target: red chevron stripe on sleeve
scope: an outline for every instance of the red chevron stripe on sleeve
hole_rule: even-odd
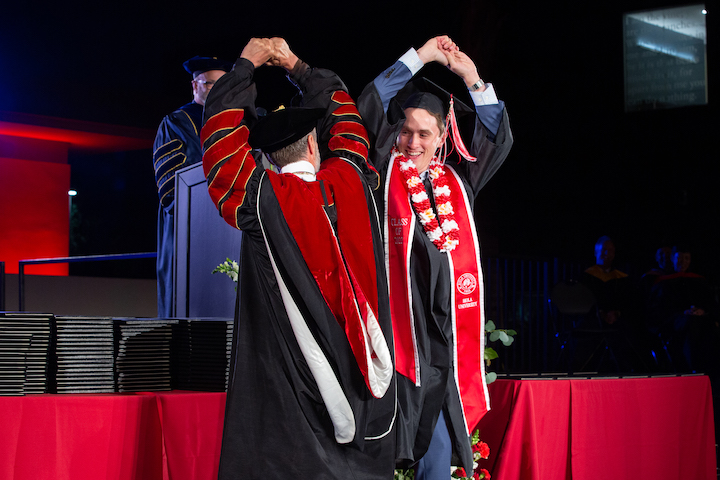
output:
[[[243,168],[248,168],[252,171],[255,166],[253,160],[251,165],[246,165],[246,160],[248,157],[252,158],[249,151],[239,152],[237,154],[226,157],[226,161],[222,163],[212,177],[208,177],[208,190],[212,199],[219,208],[224,200],[232,193],[239,193],[244,194],[244,191],[239,191],[235,183]],[[239,186],[242,188],[244,183]]]
[[[355,121],[340,121],[332,126],[330,132],[333,135],[341,135],[346,136],[351,135],[359,138],[369,145],[369,141],[365,127],[361,124]]]
[[[355,103],[350,95],[346,91],[338,90],[332,93],[331,99],[335,102],[341,104],[350,104],[355,105]]]
[[[211,196],[222,194],[219,198],[218,203],[218,208],[225,221],[236,228],[240,228],[237,222],[237,210],[242,205],[245,200],[247,184],[256,168],[255,159],[248,150],[244,155],[236,155],[232,157],[221,167],[215,178],[225,180],[219,185],[214,185],[208,188]]]
[[[232,129],[238,126],[244,117],[244,109],[228,109],[230,110],[225,110],[211,117],[204,125],[201,132],[201,144],[204,145],[206,140],[219,131],[228,129]]]
[[[336,135],[332,137],[328,143],[330,150],[337,154],[340,151],[348,151],[358,155],[367,160],[368,153],[368,149],[367,145],[357,141],[339,136]]]
[[[206,148],[203,157],[203,166],[206,177],[211,177],[213,170],[221,162],[230,156],[235,155],[242,150],[249,151],[250,147],[247,142],[249,131],[246,125],[241,125],[238,129],[227,135]]]
[[[246,194],[246,186],[256,167],[255,161],[247,141],[249,133],[247,125],[240,123],[245,112],[241,109],[234,109],[222,112],[210,118],[203,128],[202,133],[203,143],[207,142],[216,132],[223,136],[205,148],[203,156],[203,169],[208,181],[208,191],[212,200],[227,223],[239,228],[237,221],[237,209],[243,204]]]
[[[333,116],[348,116],[361,117],[357,109],[354,104],[350,105],[343,105],[337,108],[333,112]]]

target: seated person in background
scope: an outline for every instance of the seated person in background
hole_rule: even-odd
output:
[[[615,246],[613,240],[607,236],[601,236],[595,244],[595,254],[596,264],[586,269],[581,282],[592,290],[597,300],[597,316],[604,324],[613,325],[620,321],[623,314],[628,314],[631,307],[634,294],[631,282],[627,274],[612,267],[615,256]]]
[[[655,259],[657,263],[657,267],[652,269],[648,271],[645,275],[656,275],[660,276],[669,274],[673,273],[674,269],[672,258],[672,248],[668,246],[660,247],[656,252]]]
[[[648,298],[654,285],[660,277],[674,272],[672,260],[672,249],[668,245],[657,249],[655,256],[657,266],[651,269],[642,276],[640,281],[641,287],[646,299]]]
[[[703,276],[688,271],[692,259],[689,247],[677,246],[673,248],[672,259],[675,273],[659,277],[651,292],[649,303],[648,320],[651,330],[660,333],[669,343],[676,369],[680,370],[713,372],[717,369],[719,338],[718,334],[717,307],[711,287]]]
[[[581,326],[581,329],[607,329],[615,334],[606,338],[614,355],[613,369],[617,371],[647,371],[652,357],[650,351],[650,338],[641,316],[641,310],[636,289],[628,274],[612,267],[615,256],[615,246],[613,240],[606,236],[601,236],[595,244],[596,264],[586,270],[581,278],[581,283],[585,284],[593,293],[596,299],[596,308]],[[578,349],[582,348],[579,344]]]
[[[210,195],[226,222],[243,231],[239,286],[239,311],[236,315],[230,375],[218,479],[301,479],[392,478],[394,468],[396,400],[394,378],[392,333],[379,223],[372,190],[378,186],[378,173],[367,164],[368,140],[357,110],[342,81],[332,71],[310,67],[297,58],[283,39],[252,39],[243,50],[233,69],[219,80],[208,97],[204,110],[203,164]],[[303,93],[302,108],[285,108],[258,120],[255,105],[256,96],[255,69],[269,63],[283,68]],[[261,149],[281,170],[280,174],[264,169],[251,148]]]

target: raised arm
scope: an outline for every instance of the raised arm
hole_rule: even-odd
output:
[[[440,47],[448,61],[448,68],[460,77],[467,87],[474,104],[477,115],[474,121],[474,132],[470,142],[467,146],[471,154],[477,158],[476,162],[461,162],[455,165],[464,175],[476,195],[497,171],[504,161],[512,144],[512,138],[503,102],[497,99],[493,86],[482,81],[475,64],[471,58],[456,46],[448,48]]]
[[[341,157],[348,159],[358,166],[374,188],[377,181],[377,173],[367,162],[369,143],[367,133],[354,101],[347,92],[346,86],[338,76],[330,70],[310,67],[296,56],[290,49],[285,40],[278,38],[273,38],[275,53],[271,63],[286,69],[289,77],[303,93],[302,107],[326,109],[326,114],[318,128],[318,140],[322,159]]]
[[[470,153],[479,161],[467,166],[464,161],[457,167],[468,174],[468,179],[476,193],[497,170],[504,159],[512,143],[512,139],[503,102],[498,100],[492,85],[483,83],[474,62],[446,35],[432,38],[417,50],[411,48],[391,67],[387,69],[366,86],[358,102],[360,111],[368,131],[372,147],[370,155],[371,162],[382,171],[404,120],[400,104],[395,97],[400,91],[424,65],[430,62],[436,62],[446,66],[463,80],[473,101],[476,113],[472,138],[464,141]]]
[[[422,47],[417,50],[411,48],[394,64],[379,75],[369,84],[365,88],[359,98],[358,107],[364,123],[367,129],[371,145],[370,161],[378,169],[383,170],[387,161],[403,120],[387,114],[390,103],[397,94],[426,63],[437,62],[445,66],[449,63],[444,52],[457,47],[447,35],[430,38]]]
[[[205,104],[204,123],[201,134],[201,140],[203,147],[203,166],[208,185],[209,194],[224,219],[231,225],[240,229],[246,229],[252,226],[249,222],[254,222],[254,195],[246,195],[257,188],[259,174],[255,174],[257,167],[251,147],[248,143],[249,127],[257,118],[254,105],[257,93],[253,80],[254,69],[269,61],[273,52],[272,42],[267,39],[252,39],[243,50],[234,68],[219,80],[209,94]]]

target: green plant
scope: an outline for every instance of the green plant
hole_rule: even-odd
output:
[[[216,267],[212,272],[213,274],[218,273],[224,273],[230,277],[233,282],[238,283],[239,266],[238,262],[226,258],[226,261]]]
[[[509,329],[497,329],[495,324],[492,320],[488,320],[485,325],[486,339],[484,353],[484,359],[488,368],[491,364],[492,360],[497,359],[499,356],[496,350],[489,346],[487,342],[495,342],[499,340],[506,347],[510,346],[514,341],[514,336],[518,334],[515,330]],[[497,377],[496,372],[486,372],[486,383],[489,384],[495,381]]]

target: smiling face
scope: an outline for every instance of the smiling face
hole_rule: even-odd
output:
[[[672,254],[672,259],[674,267],[676,272],[685,272],[688,270],[691,260],[691,254],[688,252],[682,252],[678,251]]]
[[[427,110],[419,108],[408,108],[404,110],[406,119],[398,138],[398,149],[405,157],[413,161],[419,173],[427,169],[436,151],[439,147],[441,143],[441,134],[436,117],[430,114]]]

